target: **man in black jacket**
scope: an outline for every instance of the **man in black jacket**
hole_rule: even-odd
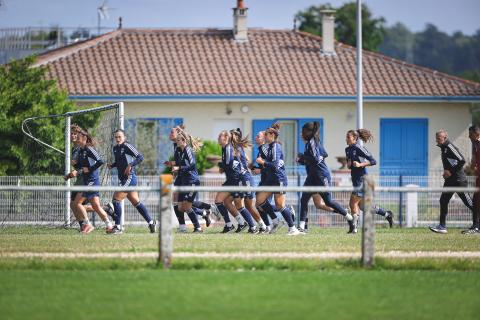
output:
[[[441,157],[444,170],[443,176],[445,180],[444,187],[467,187],[467,179],[463,169],[465,163],[465,159],[459,151],[448,139],[448,135],[445,130],[441,130],[436,133],[436,141],[441,150]],[[437,233],[447,233],[446,222],[446,217],[448,213],[448,205],[453,193],[451,192],[445,192],[441,194],[440,201],[440,225],[433,227],[429,227],[430,230]],[[473,201],[468,193],[456,192],[466,206],[473,212]]]

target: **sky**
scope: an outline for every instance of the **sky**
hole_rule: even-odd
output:
[[[109,12],[110,18],[101,21],[102,26],[115,28],[118,24],[118,17],[122,16],[124,28],[142,27],[149,28],[198,28],[207,27],[232,28],[232,8],[236,4],[236,0],[108,0],[107,5],[112,8]],[[440,30],[450,34],[456,31],[471,35],[480,29],[480,0],[362,0],[373,12],[374,17],[384,16],[389,26],[401,21],[412,31],[422,31],[427,23],[434,23]],[[104,0],[0,0],[0,28],[35,26],[86,27],[97,27],[97,9]],[[339,0],[244,0],[248,8],[248,26],[253,27],[260,27],[268,29],[290,29],[293,25],[293,17],[298,11],[303,10],[312,5],[317,5],[329,2],[334,6],[339,6],[348,1]]]

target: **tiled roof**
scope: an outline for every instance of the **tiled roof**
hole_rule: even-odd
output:
[[[247,43],[238,43],[233,40],[231,30],[206,29],[194,30],[134,29],[121,29],[84,42],[55,50],[39,56],[37,65],[49,65],[49,77],[57,79],[60,86],[68,91],[70,95],[250,95],[309,96],[352,96],[356,94],[355,71],[355,48],[340,43],[336,43],[336,56],[325,56],[321,54],[321,38],[304,33],[286,30],[272,30],[250,29]],[[364,96],[436,96],[440,97],[457,96],[480,96],[480,84],[410,64],[375,53],[364,51]]]

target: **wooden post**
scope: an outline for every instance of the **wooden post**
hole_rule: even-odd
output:
[[[172,261],[173,245],[172,215],[171,209],[172,207],[172,196],[171,187],[172,179],[164,175],[160,175],[160,183],[159,216],[160,227],[159,238],[159,249],[158,264],[163,264],[163,269],[168,269],[171,265]]]
[[[363,189],[363,215],[362,238],[362,265],[366,268],[372,267],[374,264],[375,242],[375,229],[373,216],[374,186],[374,182],[372,178],[368,175],[364,176]]]

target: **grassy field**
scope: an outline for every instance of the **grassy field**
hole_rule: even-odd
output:
[[[156,265],[154,258],[130,259],[85,259],[7,258],[1,255],[18,252],[82,253],[157,252],[158,235],[148,234],[146,228],[129,228],[125,234],[117,236],[105,235],[99,230],[85,237],[72,230],[45,228],[0,228],[0,315],[1,319],[44,319],[57,318],[80,319],[245,319],[318,319],[322,318],[347,319],[477,319],[479,310],[478,289],[480,285],[480,259],[377,259],[375,268],[363,270],[358,259],[334,259],[328,260],[306,259],[211,259],[189,258],[175,259],[171,270],[163,270]],[[276,235],[218,234],[220,228],[213,228],[202,234],[175,234],[175,252],[221,252],[225,253],[284,252],[360,252],[361,235],[346,235],[344,229],[315,229],[306,236],[290,238],[285,235],[285,230]],[[425,229],[377,229],[377,251],[480,251],[480,235],[462,236],[460,230],[450,229],[447,235],[434,234]]]
[[[285,228],[274,235],[218,234],[221,228],[211,228],[206,230],[204,234],[174,234],[174,252],[306,252],[360,252],[361,234],[353,235],[347,235],[345,229],[324,229],[314,228],[307,236],[287,237]],[[147,233],[146,228],[130,228],[123,235],[107,235],[101,230],[95,230],[92,234],[82,235],[72,229],[34,228],[12,228],[0,228],[0,254],[6,252],[81,252],[85,253],[100,252],[156,252],[158,247],[158,239],[157,235]],[[446,235],[434,234],[425,228],[413,229],[386,229],[382,228],[376,230],[376,251],[480,251],[480,234],[474,235],[460,235],[460,229],[451,228]]]

